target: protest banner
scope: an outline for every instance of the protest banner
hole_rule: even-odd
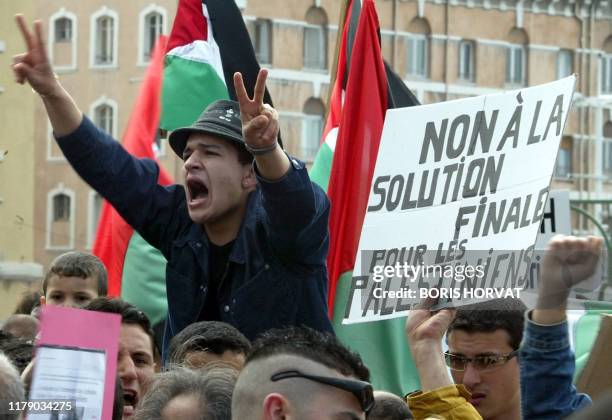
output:
[[[460,305],[484,299],[518,297],[526,282],[536,239],[542,220],[560,140],[571,103],[575,82],[575,75],[552,83],[515,91],[410,108],[389,110],[386,116],[367,209],[356,257],[354,274],[343,323],[355,323],[403,316],[411,306],[426,297],[439,298],[439,307]]]
[[[29,412],[28,419],[50,419],[59,417],[108,420],[112,419],[117,367],[117,358],[121,319],[121,315],[45,305],[42,309],[40,336],[36,343],[37,349],[32,384],[28,404]]]

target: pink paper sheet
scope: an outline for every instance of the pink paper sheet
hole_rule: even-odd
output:
[[[67,308],[48,305],[44,305],[42,309],[40,334],[36,345],[49,345],[70,346],[83,348],[104,350],[106,354],[106,369],[104,389],[104,399],[102,413],[102,420],[111,420],[112,416],[117,368],[117,356],[119,343],[121,320],[121,316],[117,314],[97,312],[79,309]]]

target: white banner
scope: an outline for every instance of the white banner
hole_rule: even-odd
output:
[[[391,110],[387,112],[367,209],[357,253],[349,300],[344,316],[344,323],[356,323],[404,316],[409,307],[427,295],[440,298],[440,306],[455,306],[478,300],[520,294],[543,217],[552,174],[560,141],[574,91],[575,75],[555,82],[521,90],[416,107]]]

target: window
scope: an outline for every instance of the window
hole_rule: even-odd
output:
[[[525,83],[525,47],[521,45],[512,44],[507,47],[506,58],[506,81],[508,84],[519,85],[523,86]]]
[[[77,18],[75,14],[62,8],[49,17],[49,39],[48,54],[54,70],[59,72],[67,70],[75,70],[77,63]]]
[[[71,201],[69,196],[63,193],[59,193],[53,197],[53,222],[62,221],[70,221],[70,209]]]
[[[470,41],[461,41],[459,45],[459,78],[463,80],[472,82],[474,81],[475,53],[475,47],[474,42]]]
[[[95,108],[94,117],[94,121],[97,126],[108,133],[108,134],[113,135],[114,131],[114,119],[113,110],[111,106],[106,104],[102,104]]]
[[[253,32],[252,37],[257,59],[261,64],[269,64],[272,62],[271,55],[271,47],[272,25],[270,20],[258,19],[253,22]]]
[[[604,176],[612,177],[612,121],[609,121],[604,124],[603,131],[602,159],[602,169]]]
[[[428,49],[429,49],[427,36],[423,35],[412,35],[407,38],[407,53],[408,69],[407,74],[410,76],[423,77],[427,77],[428,73]]]
[[[304,54],[303,58],[304,64],[304,68],[319,70],[327,70],[327,34],[326,30],[327,26],[327,17],[323,9],[316,7],[311,7],[306,14],[306,20],[307,24],[304,30]]]
[[[603,175],[607,177],[612,177],[612,138],[608,139],[604,139],[603,144],[603,158],[602,167]]]
[[[159,37],[163,32],[163,18],[161,14],[156,12],[153,12],[148,14],[145,18],[144,48],[144,57],[145,61],[149,61],[150,59],[156,43]]]
[[[600,64],[601,86],[601,93],[606,94],[612,94],[612,54],[604,54],[600,59]]]
[[[72,20],[66,17],[63,17],[56,20],[54,24],[54,42],[70,42],[72,39]]]
[[[115,67],[117,64],[118,33],[119,17],[116,12],[106,7],[103,7],[91,15],[90,23],[91,27],[90,31],[90,66],[95,67]]]
[[[102,209],[103,202],[103,198],[98,193],[94,191],[90,191],[89,196],[89,205],[88,222],[87,241],[87,245],[90,250],[93,245],[96,235],[98,224]]]
[[[304,116],[302,122],[302,133],[300,147],[300,154],[302,159],[307,162],[312,162],[317,154],[323,133],[325,109],[323,104],[318,98],[309,98],[304,107]]]
[[[572,143],[572,138],[568,136],[564,136],[561,141],[560,146],[558,153],[554,171],[554,176],[558,178],[564,178],[566,179],[571,178],[572,170],[572,152],[573,148]]]
[[[75,195],[73,191],[65,188],[61,183],[57,188],[48,192],[47,197],[47,215],[46,246],[47,249],[65,250],[74,248],[75,216]]]
[[[557,78],[561,78],[569,76],[573,73],[573,55],[572,51],[568,50],[560,50],[558,54],[557,61]]]

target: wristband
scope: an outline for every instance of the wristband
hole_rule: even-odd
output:
[[[254,148],[250,147],[245,141],[245,147],[248,152],[255,156],[259,156],[267,154],[273,151],[277,148],[278,143],[276,140],[271,146],[259,148]]]

